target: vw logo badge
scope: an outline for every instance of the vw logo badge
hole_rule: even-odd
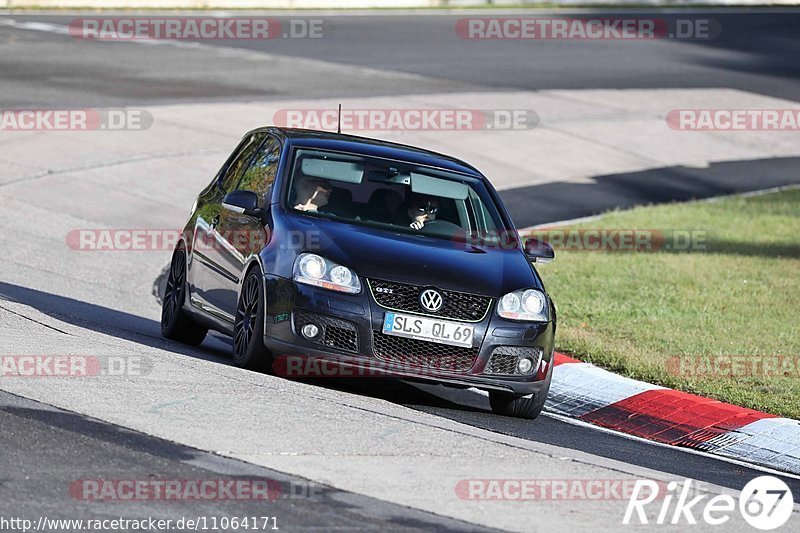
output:
[[[433,289],[426,289],[420,293],[419,302],[423,309],[432,312],[438,312],[442,307],[444,302],[441,294],[437,291]]]

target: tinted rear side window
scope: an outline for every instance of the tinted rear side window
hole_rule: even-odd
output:
[[[266,133],[260,132],[252,135],[240,148],[238,152],[229,166],[221,183],[221,187],[226,193],[234,190],[235,185],[239,182],[248,164],[267,135]]]
[[[247,168],[242,174],[241,178],[236,187],[236,189],[255,192],[259,197],[259,206],[264,207],[268,201],[269,192],[273,185],[276,177],[281,147],[279,142],[274,138],[270,136],[264,143]]]

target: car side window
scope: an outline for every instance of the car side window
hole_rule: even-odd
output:
[[[235,190],[234,185],[239,182],[245,169],[255,153],[264,140],[266,133],[260,132],[252,135],[241,147],[238,153],[229,166],[221,183],[221,187],[225,193]]]
[[[272,137],[269,137],[255,156],[246,171],[242,174],[241,178],[236,187],[237,190],[246,190],[254,192],[259,196],[259,206],[264,207],[268,201],[268,193],[271,189],[274,183],[276,177],[281,148],[280,143]]]
[[[497,228],[481,199],[474,190],[469,190],[469,203],[471,208],[472,214],[475,218],[476,225],[475,230],[480,232],[487,233],[495,231]]]

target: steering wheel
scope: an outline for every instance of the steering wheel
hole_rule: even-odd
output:
[[[463,231],[460,226],[451,222],[443,220],[435,220],[424,223],[423,232],[443,236],[452,237],[457,231]]]

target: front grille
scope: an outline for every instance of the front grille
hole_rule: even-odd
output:
[[[382,280],[370,279],[368,282],[376,302],[383,307],[393,310],[427,314],[457,320],[477,322],[484,318],[493,300],[488,297],[453,291],[437,289],[442,295],[444,302],[442,308],[434,314],[422,308],[419,302],[419,295],[427,287]]]
[[[316,339],[310,341],[341,350],[352,352],[358,352],[358,338],[356,326],[350,322],[331,317],[324,315],[302,311],[294,311],[293,315],[295,331],[299,334],[302,327],[307,324],[312,323],[319,327],[321,331]]]
[[[478,355],[479,347],[465,348],[384,334],[376,329],[373,333],[373,345],[375,356],[384,361],[404,366],[432,368],[445,371],[464,372],[471,369]]]
[[[500,346],[494,349],[484,371],[485,374],[502,375],[520,375],[517,369],[517,364],[521,356],[528,356],[533,362],[531,373],[535,372],[541,361],[542,351],[538,348],[504,346]]]

